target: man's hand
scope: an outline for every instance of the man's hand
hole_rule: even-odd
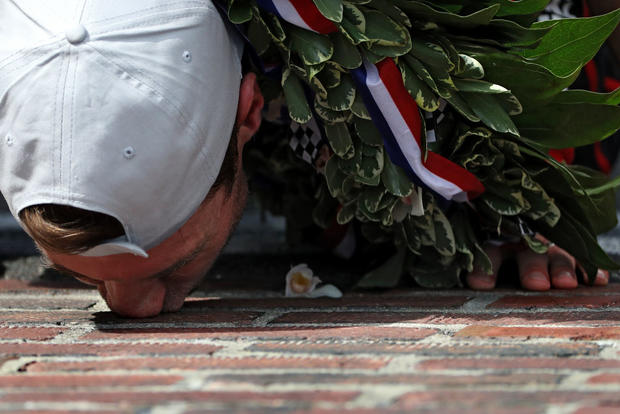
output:
[[[579,284],[576,270],[577,264],[574,258],[564,250],[554,245],[550,247],[547,254],[538,254],[527,248],[518,248],[508,245],[503,246],[487,245],[485,250],[493,265],[493,274],[488,275],[479,267],[475,267],[473,271],[468,275],[466,280],[469,287],[475,290],[492,290],[496,285],[499,267],[506,258],[515,257],[518,265],[520,283],[524,289],[535,291],[545,291],[551,288],[564,289],[575,289]],[[606,285],[609,280],[609,272],[599,270],[594,285],[601,286]],[[585,279],[583,284],[589,284]]]

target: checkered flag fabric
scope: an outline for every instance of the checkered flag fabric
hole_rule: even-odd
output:
[[[436,134],[436,130],[439,124],[444,120],[445,116],[445,112],[447,104],[445,100],[441,99],[439,108],[433,112],[424,111],[425,124],[426,128],[426,141],[429,143],[436,142],[437,138]]]
[[[314,165],[318,157],[320,148],[326,144],[319,127],[314,118],[313,118],[306,124],[301,124],[294,122],[291,123],[291,130],[290,145],[296,156],[300,158],[309,164]]]
[[[572,0],[552,0],[543,12],[539,15],[538,19],[539,21],[552,20],[566,18],[572,18],[576,17],[575,12],[575,2]]]

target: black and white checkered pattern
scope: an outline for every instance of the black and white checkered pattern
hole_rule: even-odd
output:
[[[326,140],[324,139],[319,126],[313,117],[307,124],[301,124],[294,122],[291,123],[291,129],[290,146],[293,150],[296,156],[300,158],[309,164],[314,165],[319,153],[321,147],[326,144]]]
[[[425,122],[426,130],[426,140],[429,144],[437,141],[436,130],[438,126],[445,118],[445,111],[447,103],[444,99],[440,99],[440,105],[438,109],[434,112],[430,112],[424,111]]]
[[[552,0],[546,8],[540,15],[538,18],[539,21],[552,20],[566,18],[572,18],[576,17],[575,2],[574,0]]]

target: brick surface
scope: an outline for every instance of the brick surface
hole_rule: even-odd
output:
[[[527,338],[537,337],[542,338],[566,338],[574,340],[592,340],[615,339],[620,339],[620,327],[593,328],[587,327],[570,328],[562,327],[558,328],[554,327],[503,327],[483,326],[471,325],[455,333],[455,337],[484,337]]]
[[[389,361],[384,357],[367,358],[357,357],[289,357],[275,356],[253,357],[224,358],[208,357],[169,357],[162,356],[158,357],[126,358],[88,361],[39,362],[28,364],[24,367],[24,371],[31,372],[95,372],[125,370],[188,370],[221,369],[241,370],[266,368],[273,369],[339,369],[376,370],[385,367]]]
[[[586,371],[609,369],[620,370],[620,360],[613,360],[590,358],[539,358],[535,357],[529,358],[518,357],[516,358],[499,358],[487,357],[485,358],[469,358],[429,359],[418,363],[416,367],[422,371],[435,370],[516,370],[531,369],[540,370],[544,369],[557,371],[561,370]]]
[[[488,308],[549,308],[553,307],[572,308],[583,307],[591,309],[604,308],[616,308],[620,307],[620,295],[582,296],[554,296],[550,295],[528,296],[520,296],[515,295],[511,296],[506,296],[491,304]]]
[[[403,288],[373,292],[350,292],[342,299],[285,299],[272,290],[226,291],[192,297],[180,312],[136,320],[120,318],[107,311],[95,291],[50,277],[31,282],[0,280],[0,411],[15,413],[107,413],[336,414],[399,414],[403,413],[442,414],[545,414],[554,412],[572,414],[620,412],[620,350],[620,283],[604,288],[580,288],[576,290],[527,293],[509,287],[481,293],[464,290],[439,291]],[[217,280],[209,280],[209,286],[217,288]]]
[[[117,387],[129,387],[159,385],[171,385],[181,381],[184,377],[167,375],[133,375],[129,376],[95,375],[12,375],[10,376],[0,376],[0,387],[5,388],[59,388],[63,389],[70,388]]]
[[[130,329],[102,330],[88,334],[83,339],[90,340],[160,339],[165,338],[189,339],[210,338],[218,339],[237,338],[276,339],[302,339],[311,340],[329,338],[341,339],[346,338],[353,338],[357,339],[372,338],[421,339],[434,334],[436,330],[424,328],[409,328],[361,326],[349,327],[318,327],[314,328],[269,326],[257,328],[217,328],[187,329]]]
[[[55,328],[20,327],[16,327],[4,328],[0,327],[0,339],[14,339],[38,341],[44,341],[49,340],[66,331],[65,329]]]
[[[0,356],[5,355],[50,356],[68,356],[72,355],[91,356],[112,356],[135,355],[159,355],[210,354],[221,348],[217,346],[201,344],[171,343],[158,343],[138,344],[130,346],[127,344],[91,344],[87,343],[65,344],[21,343],[0,343]]]
[[[221,402],[242,402],[249,405],[255,402],[267,403],[272,406],[279,406],[283,401],[330,402],[345,403],[358,396],[358,392],[341,391],[289,392],[253,392],[249,391],[237,392],[222,391],[218,392],[212,391],[152,392],[137,391],[133,392],[119,391],[89,392],[79,391],[68,393],[62,390],[58,392],[39,391],[33,393],[21,392],[6,393],[0,396],[0,402],[17,402],[22,401],[45,402],[79,402],[77,401],[108,403],[129,402],[136,404],[166,403],[178,401],[203,401],[212,403]]]

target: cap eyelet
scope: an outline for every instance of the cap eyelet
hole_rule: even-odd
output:
[[[192,60],[192,55],[190,51],[188,50],[187,50],[183,52],[183,59],[186,63],[190,63]]]
[[[136,153],[135,149],[131,146],[127,147],[123,150],[123,155],[127,160],[132,159],[135,157]]]
[[[14,144],[15,140],[12,135],[8,134],[7,136],[6,134],[5,141],[7,146],[12,146]]]

